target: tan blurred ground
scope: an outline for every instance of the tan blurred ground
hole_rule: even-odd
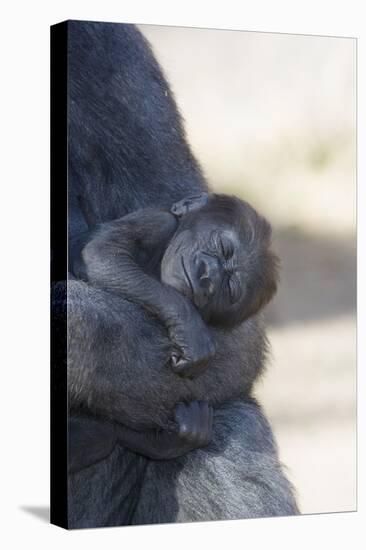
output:
[[[257,393],[273,425],[279,446],[281,458],[297,490],[302,513],[354,510],[356,506],[356,334],[355,321],[356,277],[355,226],[356,171],[355,162],[355,41],[350,39],[144,26],[142,30],[151,43],[173,89],[185,120],[189,141],[214,189],[235,193],[248,200],[270,219],[274,227],[274,244],[282,260],[282,280],[278,295],[267,312],[273,354],[265,378],[258,384]]]

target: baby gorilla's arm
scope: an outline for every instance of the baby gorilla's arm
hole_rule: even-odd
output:
[[[194,449],[205,446],[210,442],[212,435],[213,409],[205,402],[192,402],[186,405],[181,403],[176,406],[175,413],[175,419],[178,429],[174,432],[152,430],[145,432],[140,432],[126,427],[120,424],[109,422],[88,416],[75,415],[69,418],[69,472],[73,473],[92,465],[106,458],[113,450],[117,443],[134,452],[156,460],[167,460],[181,456]]]
[[[177,227],[177,220],[171,213],[152,209],[145,209],[104,225],[94,234],[81,253],[87,278],[93,285],[122,296],[142,306],[161,320],[168,330],[170,339],[175,347],[172,357],[172,367],[179,374],[186,376],[195,376],[206,368],[208,359],[214,355],[215,347],[211,334],[197,310],[189,300],[173,288],[146,273],[147,266],[158,263]]]

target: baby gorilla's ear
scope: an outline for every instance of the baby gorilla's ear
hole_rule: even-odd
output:
[[[172,205],[171,212],[172,214],[179,218],[192,211],[198,210],[204,206],[208,203],[209,195],[208,193],[200,193],[202,194],[187,197],[176,203]]]

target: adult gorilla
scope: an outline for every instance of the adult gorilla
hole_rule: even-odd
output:
[[[247,380],[238,380],[240,400],[225,403],[215,410],[212,442],[209,446],[170,460],[155,461],[114,443],[113,422],[135,430],[164,427],[164,397],[175,384],[183,383],[177,375],[160,367],[165,360],[166,336],[163,328],[138,306],[101,289],[96,289],[79,280],[71,273],[68,288],[69,360],[70,449],[79,436],[85,440],[84,456],[88,456],[88,440],[99,438],[107,456],[93,464],[92,454],[84,468],[72,471],[73,455],[70,456],[68,526],[87,527],[164,522],[239,518],[294,514],[297,510],[291,487],[282,472],[271,430],[258,405],[250,396],[253,381],[262,369],[266,350],[266,340],[258,318],[252,317],[226,338],[221,333],[223,359],[228,363],[226,375],[230,376],[230,367],[240,361],[245,363]],[[167,208],[187,196],[207,191],[207,185],[185,139],[184,131],[169,87],[145,40],[136,28],[130,25],[72,22],[68,22],[69,79],[69,194],[68,201],[70,266],[81,250],[83,233],[96,224],[113,220],[146,206]],[[54,311],[60,319],[65,312],[63,285],[61,281],[54,291]],[[159,395],[153,394],[148,381],[161,376]],[[119,370],[119,357],[131,354],[128,360],[129,370]],[[162,403],[155,414],[150,404]],[[243,358],[243,345],[238,342],[244,340],[246,351]],[[86,417],[88,429],[82,429]]]

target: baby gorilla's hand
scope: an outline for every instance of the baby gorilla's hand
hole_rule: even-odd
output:
[[[201,402],[193,401],[188,404],[178,403],[175,409],[175,420],[178,425],[178,434],[180,438],[188,444],[192,445],[196,448],[205,446],[209,444],[212,438],[213,416],[213,408],[206,402]]]
[[[209,361],[214,355],[216,351],[215,343],[210,331],[195,311],[189,322],[175,327],[169,334],[175,348],[171,356],[171,366],[173,371],[182,377],[193,378],[205,371],[208,366]]]

